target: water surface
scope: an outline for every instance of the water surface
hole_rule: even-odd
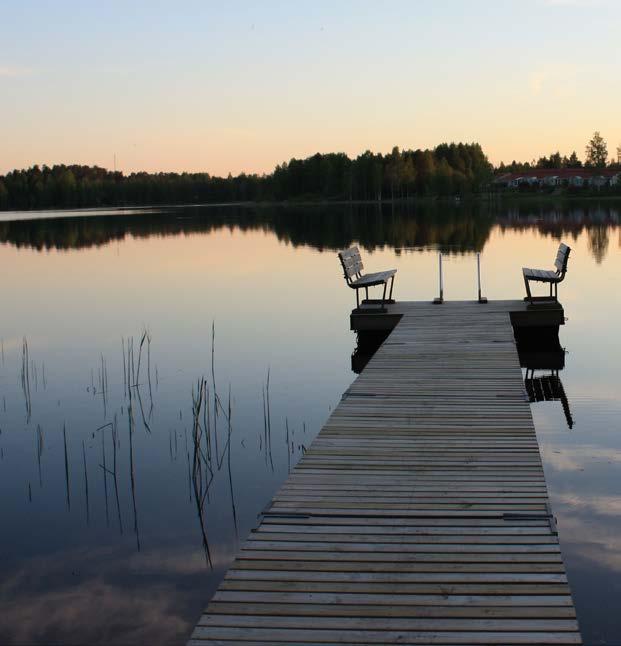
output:
[[[335,251],[358,242],[369,270],[397,267],[396,298],[429,300],[437,294],[437,252],[445,253],[445,299],[468,299],[476,297],[475,253],[481,252],[484,295],[491,299],[522,297],[521,265],[550,266],[560,239],[573,247],[568,276],[559,291],[569,321],[561,330],[564,367],[559,374],[567,400],[532,403],[551,498],[582,631],[587,643],[620,643],[621,491],[619,299],[615,296],[621,268],[620,205],[614,202],[459,205],[284,208],[196,207],[96,212],[5,214],[0,218],[0,269],[3,274],[0,373],[0,496],[3,522],[0,543],[0,642],[14,644],[61,643],[182,644],[260,512],[307,447],[355,375],[350,369],[355,340],[347,325],[355,294],[344,285]],[[194,413],[201,377],[205,377],[209,408],[201,406],[203,465],[198,486],[194,467]]]

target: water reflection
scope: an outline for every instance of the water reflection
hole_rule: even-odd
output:
[[[45,388],[39,389],[39,380],[26,337],[21,343],[18,382],[25,405],[21,415],[25,431],[35,434],[34,457],[40,492],[33,492],[26,465],[9,473],[11,485],[26,491],[29,504],[39,507],[32,513],[41,514],[41,502],[57,513],[61,512],[53,497],[61,495],[68,515],[83,514],[85,528],[101,526],[93,515],[93,502],[107,529],[113,517],[118,529],[119,547],[97,547],[97,542],[82,549],[85,559],[104,559],[107,574],[118,566],[113,561],[127,559],[127,545],[123,542],[125,524],[133,528],[135,554],[143,553],[141,525],[152,520],[152,512],[140,512],[141,489],[153,487],[153,482],[141,482],[139,476],[152,453],[151,443],[162,444],[154,430],[162,428],[158,422],[156,393],[163,397],[151,358],[151,334],[145,330],[135,343],[133,336],[121,339],[121,375],[108,376],[108,358],[100,354],[97,376],[92,369],[84,389],[96,408],[102,400],[104,422],[92,431],[66,426],[44,433],[41,424],[32,422],[46,406]],[[263,428],[254,438],[247,428],[235,429],[235,405],[231,385],[223,396],[218,386],[215,357],[215,327],[212,327],[211,380],[201,377],[187,394],[189,410],[178,410],[178,425],[168,430],[169,463],[185,462],[185,468],[176,475],[186,481],[189,504],[195,507],[198,537],[204,554],[203,570],[194,563],[188,573],[195,577],[207,568],[215,574],[197,587],[213,590],[236,551],[240,533],[246,534],[254,522],[244,506],[242,528],[240,524],[234,473],[240,451],[256,451],[265,470],[281,481],[305,450],[304,441],[284,417],[278,456],[286,455],[286,471],[274,455],[274,420],[269,369],[261,389]],[[4,584],[0,588],[3,611],[0,626],[0,643],[85,643],[132,643],[169,643],[172,635],[183,643],[207,597],[193,586],[195,613],[189,618],[187,609],[172,617],[164,605],[179,605],[169,587],[157,592],[140,585],[141,594],[153,594],[152,603],[128,604],[132,611],[119,612],[118,603],[109,602],[108,597],[123,599],[114,582],[79,574],[80,583],[67,577],[67,569],[78,567],[72,550],[66,554],[56,553],[53,586],[48,582],[41,587],[45,570],[40,570],[36,582],[29,574],[40,558],[29,559],[23,570],[7,562],[2,564]],[[192,538],[179,531],[174,540],[184,545],[184,552],[154,554],[152,538],[147,549],[152,567],[161,571],[172,558],[182,562],[193,555]],[[148,621],[151,612],[162,613],[160,631],[140,629],[139,622]],[[50,477],[55,483],[62,472],[63,488],[53,485],[51,498],[46,489],[45,466],[51,470]],[[230,526],[223,518],[223,504],[228,498]],[[56,449],[47,466],[46,441]],[[73,618],[80,612],[90,613],[84,625]],[[101,473],[100,487],[93,478],[93,468]],[[260,469],[253,468],[252,478],[261,478]],[[44,621],[36,614],[48,606]],[[97,618],[111,625],[104,631]],[[57,401],[59,415],[68,412]],[[237,451],[233,451],[233,437],[238,437]],[[7,437],[0,428],[0,444]],[[93,570],[80,561],[82,571]],[[8,385],[5,372],[2,376],[3,387]],[[255,517],[260,508],[252,501]],[[302,433],[306,435],[306,422],[302,421]],[[170,571],[173,580],[179,572]],[[219,520],[214,527],[214,514]]]
[[[172,209],[166,212],[0,223],[0,268],[5,276],[0,341],[0,486],[4,524],[0,537],[0,643],[183,643],[244,538],[353,378],[346,356],[353,339],[346,327],[352,296],[342,283],[335,251],[355,242],[375,252],[370,266],[399,266],[397,299],[431,300],[436,288],[437,247],[447,252],[446,274],[448,298],[476,298],[474,251],[483,248],[484,292],[493,299],[522,297],[521,265],[547,259],[557,246],[554,237],[576,239],[574,263],[563,298],[570,324],[561,328],[562,344],[573,349],[563,369],[558,347],[544,359],[528,359],[537,379],[557,370],[575,422],[571,434],[558,400],[532,405],[554,511],[558,515],[564,554],[586,641],[621,636],[620,620],[603,610],[618,585],[619,547],[618,479],[621,462],[618,303],[610,295],[619,275],[618,203],[549,205],[530,202],[527,206],[430,204],[413,208],[348,207],[220,209]],[[381,339],[359,339],[350,367],[361,370]]]
[[[530,403],[560,401],[568,428],[572,430],[574,423],[569,402],[559,373],[565,368],[565,360],[566,350],[561,346],[558,334],[558,327],[551,330],[539,330],[533,329],[526,334],[518,335],[518,353],[521,367],[525,369],[524,384]],[[546,374],[537,374],[542,372]]]
[[[601,264],[607,253],[609,244],[609,240],[608,227],[600,225],[595,225],[589,229],[589,248],[595,259],[598,264]]]
[[[389,336],[390,332],[367,331],[361,331],[356,334],[356,344],[351,356],[351,369],[355,374],[359,374],[363,371],[367,364],[385,340]]]
[[[131,237],[138,238],[177,236],[195,233],[207,233],[221,229],[272,232],[281,240],[294,246],[305,245],[321,250],[338,250],[349,247],[355,241],[369,251],[386,245],[398,251],[432,246],[448,253],[482,250],[494,225],[499,224],[501,230],[531,230],[556,238],[569,237],[575,240],[583,231],[588,231],[589,249],[598,263],[602,262],[608,250],[611,227],[617,227],[621,219],[621,207],[615,203],[574,203],[559,205],[533,202],[499,207],[496,202],[459,203],[442,203],[381,205],[377,204],[329,205],[318,207],[172,207],[158,211],[146,210],[115,215],[109,209],[103,217],[81,216],[44,219],[0,221],[0,242],[20,248],[68,250],[102,246]]]

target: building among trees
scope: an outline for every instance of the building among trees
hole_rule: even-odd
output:
[[[589,187],[599,189],[605,187],[621,187],[621,170],[606,168],[534,168],[528,170],[503,173],[496,177],[493,183],[496,188],[517,189],[529,189],[562,187],[583,188]]]

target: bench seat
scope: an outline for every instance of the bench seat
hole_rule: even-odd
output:
[[[558,275],[557,271],[549,270],[534,269],[528,268],[523,268],[522,270],[525,278],[536,281],[543,282],[551,282],[556,283],[562,281],[562,277]]]
[[[394,269],[384,271],[366,274],[359,278],[351,281],[351,285],[357,287],[373,286],[383,284],[390,278],[396,274],[397,270]]]

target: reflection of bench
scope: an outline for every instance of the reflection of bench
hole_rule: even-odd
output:
[[[381,301],[382,309],[387,302],[392,302],[392,293],[394,281],[394,276],[398,270],[394,269],[375,273],[362,274],[363,266],[359,250],[356,246],[338,253],[339,258],[344,272],[344,276],[349,287],[356,290],[357,309],[360,305],[358,290],[364,287],[367,302],[373,302],[368,300],[368,288],[372,286],[384,285],[382,300]],[[390,279],[390,289],[388,300],[386,298],[387,285]]]
[[[522,269],[527,295],[527,299],[533,304],[533,299],[529,283],[531,281],[541,282],[550,284],[550,298],[558,299],[558,284],[564,280],[567,269],[568,259],[571,249],[562,242],[559,246],[555,262],[556,270],[547,270],[524,268]]]
[[[568,427],[573,429],[574,421],[571,412],[569,402],[562,383],[557,371],[553,369],[552,374],[539,377],[534,377],[534,369],[530,371],[527,369],[524,383],[530,402],[555,401],[560,400],[564,412]]]

